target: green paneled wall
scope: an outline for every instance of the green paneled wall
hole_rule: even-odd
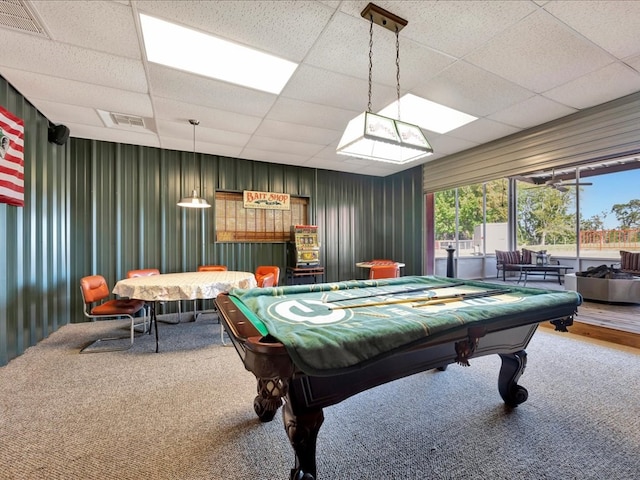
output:
[[[69,244],[68,240],[69,220],[69,192],[68,146],[60,146],[48,143],[48,120],[40,113],[0,76],[0,105],[24,120],[24,159],[25,207],[16,207],[0,203],[0,365],[3,365],[69,321]]]
[[[163,150],[152,148],[76,139],[71,140],[71,170],[78,182],[72,195],[73,245],[79,244],[71,260],[72,284],[76,284],[83,275],[102,273],[111,285],[124,276],[129,269],[155,267],[164,272],[194,271],[199,264],[224,264],[235,270],[254,271],[259,264],[278,264],[283,272],[287,264],[286,245],[281,243],[215,243],[215,190],[239,192],[246,189],[281,192],[310,198],[310,223],[318,224],[321,243],[321,260],[326,269],[326,282],[360,277],[365,273],[354,266],[356,262],[375,257],[396,258],[408,264],[403,274],[420,274],[422,269],[422,237],[423,197],[421,191],[422,171],[419,167],[386,178],[374,177],[206,155]],[[190,193],[194,186],[205,195],[213,208],[202,210],[181,209],[175,205],[182,195]],[[79,293],[72,289],[72,321],[82,321]]]
[[[84,321],[78,279],[93,273],[103,274],[111,286],[133,268],[156,267],[165,272],[189,271],[204,263],[224,263],[232,269],[253,271],[259,264],[274,264],[286,268],[286,245],[281,243],[215,243],[215,190],[240,191],[247,189],[282,192],[310,198],[310,222],[319,225],[322,264],[326,267],[326,281],[334,281],[360,277],[366,273],[355,267],[356,262],[372,258],[394,258],[407,263],[403,274],[421,274],[423,262],[422,224],[424,215],[421,166],[384,178],[273,164],[153,148],[73,138],[63,147],[47,142],[47,120],[0,76],[0,104],[25,120],[25,208],[0,205],[0,366],[5,364],[66,323]],[[176,207],[179,197],[189,193],[195,185],[214,206],[202,212]]]

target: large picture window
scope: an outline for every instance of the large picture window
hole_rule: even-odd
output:
[[[576,256],[576,189],[585,187],[562,187],[562,189],[555,188],[551,185],[533,185],[523,182],[517,182],[517,241],[518,247],[536,251],[545,251],[551,256]]]
[[[508,210],[507,191],[507,179],[501,179],[477,185],[461,187],[441,192],[435,193],[435,257],[446,257],[446,247],[450,244],[455,246],[459,256],[476,256],[491,253],[497,249],[502,250],[506,249],[507,237],[507,214]]]
[[[586,179],[593,185],[583,187],[580,192],[580,255],[584,257],[594,257],[614,259],[618,261],[620,257],[620,250],[635,251],[640,251],[640,187],[640,169],[590,177]]]
[[[496,250],[520,249],[525,248],[536,251],[545,250],[551,258],[597,259],[614,264],[620,261],[620,251],[640,251],[640,179],[640,169],[629,168],[638,162],[620,166],[620,171],[610,172],[617,167],[614,161],[609,163],[603,174],[595,175],[593,166],[576,167],[578,171],[566,168],[561,172],[567,178],[561,185],[555,184],[552,172],[538,173],[545,181],[532,181],[535,175],[510,180],[504,179],[434,193],[435,243],[435,258],[447,257],[446,246],[454,245],[458,257],[494,254]],[[510,224],[514,226],[516,245],[509,245]],[[514,189],[515,197],[509,198],[510,187]],[[507,218],[510,211],[515,212],[515,218]],[[579,180],[575,186],[576,172]]]

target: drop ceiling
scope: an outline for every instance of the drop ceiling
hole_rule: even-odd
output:
[[[0,73],[53,123],[67,125],[74,137],[189,151],[193,149],[193,130],[187,119],[198,119],[196,150],[203,153],[299,166],[384,176],[415,166],[375,163],[336,155],[335,148],[349,120],[367,108],[369,23],[359,15],[368,1],[81,1],[36,1],[0,0]],[[435,152],[427,161],[438,159],[617,98],[640,91],[640,1],[402,1],[373,2],[409,21],[400,34],[400,79],[402,94],[411,93],[479,117],[473,122],[443,135],[424,130]],[[300,64],[280,95],[268,94],[147,62],[137,14],[145,13],[252,47]],[[372,110],[376,111],[396,100],[395,36],[377,25],[374,29]]]

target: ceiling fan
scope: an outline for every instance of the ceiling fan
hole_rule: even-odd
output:
[[[555,172],[556,171],[552,170],[552,175],[550,179],[545,182],[542,186],[553,188],[561,192],[568,192],[568,187],[585,186],[589,186],[594,185],[590,182],[580,182],[576,183],[575,181],[571,182],[566,182],[559,178],[555,177]]]

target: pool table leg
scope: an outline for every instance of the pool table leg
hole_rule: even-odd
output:
[[[527,360],[527,356],[526,351],[522,350],[517,352],[509,354],[499,354],[502,364],[499,375],[498,384],[499,393],[507,405],[511,407],[515,407],[520,404],[525,402],[528,397],[528,391],[523,387],[516,384],[525,369]]]
[[[285,429],[295,453],[295,468],[291,470],[290,480],[315,480],[316,476],[316,445],[318,432],[324,420],[322,408],[309,411],[299,415],[294,414],[289,401],[285,401],[283,409],[283,417]]]

